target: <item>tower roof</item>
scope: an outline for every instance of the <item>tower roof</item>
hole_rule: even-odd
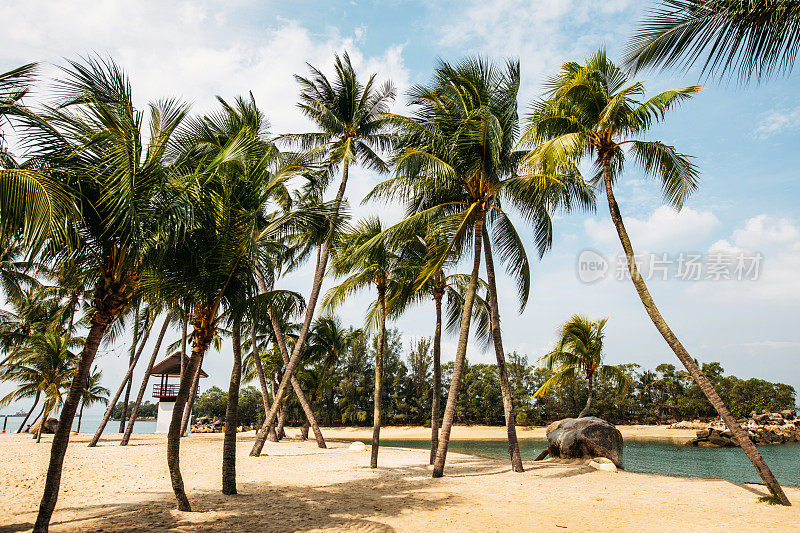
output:
[[[151,371],[151,375],[180,376],[181,362],[181,351],[176,351],[176,352],[155,365]],[[186,368],[188,368],[189,358],[184,355],[184,364]],[[200,377],[204,378],[209,376],[200,368]]]

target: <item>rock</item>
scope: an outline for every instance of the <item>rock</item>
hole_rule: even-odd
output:
[[[623,468],[623,441],[621,433],[615,426],[601,419],[594,417],[586,417],[582,418],[567,418],[549,425],[547,429],[548,450],[551,458],[580,459],[593,459],[599,457],[604,457],[608,459],[618,468]]]
[[[780,413],[783,418],[787,420],[794,420],[795,416],[795,412],[791,410],[787,409],[788,410],[784,410]]]
[[[597,457],[589,462],[587,465],[598,470],[612,472],[617,472],[618,470],[617,466],[609,459],[605,457]]]
[[[54,418],[48,418],[44,424],[42,432],[44,434],[54,434],[58,427],[58,420]],[[42,421],[40,418],[37,422],[30,426],[27,430],[28,433],[36,434]]]
[[[712,435],[708,440],[713,444],[720,447],[731,447],[735,446],[735,445],[732,439],[728,437]]]
[[[696,433],[697,437],[700,439],[709,437],[711,433],[711,429],[705,428],[707,429],[698,430]]]
[[[366,451],[366,446],[363,442],[357,441],[353,442],[349,445],[349,450],[362,452],[361,451]]]

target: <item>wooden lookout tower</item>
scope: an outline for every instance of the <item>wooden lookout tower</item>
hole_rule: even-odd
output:
[[[157,416],[156,433],[167,433],[169,428],[175,404],[176,398],[178,394],[181,371],[181,352],[177,351],[154,366],[150,375],[157,377],[157,380],[153,387],[153,397],[158,399],[158,407]],[[188,368],[188,357],[183,354],[184,364],[184,368]],[[200,377],[204,378],[209,376],[200,368]],[[172,383],[169,382],[170,377],[178,378]]]

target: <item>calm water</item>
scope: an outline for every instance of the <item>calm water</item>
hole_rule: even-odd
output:
[[[84,415],[81,425],[81,433],[94,433],[99,426],[102,419],[102,416],[88,416]],[[137,420],[134,426],[134,433],[154,433],[156,428],[156,421],[147,421]],[[9,418],[6,431],[10,433],[16,431],[23,418]],[[106,426],[104,433],[116,433],[119,429],[119,420],[110,420]],[[76,430],[78,421],[76,416],[71,429]],[[0,418],[0,430],[2,427],[2,421]]]
[[[623,456],[626,471],[688,477],[721,478],[740,483],[750,482],[754,483],[761,482],[754,468],[740,448],[698,448],[673,444],[626,440]],[[800,444],[786,444],[777,446],[760,446],[759,450],[780,483],[793,486],[800,486]],[[502,440],[450,440],[449,451],[503,460],[508,458],[507,443]],[[523,460],[533,460],[545,446],[544,439],[520,439],[519,443]],[[382,446],[429,449],[431,442],[422,440],[403,440],[381,439]]]

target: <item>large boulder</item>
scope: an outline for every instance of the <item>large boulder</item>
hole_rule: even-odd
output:
[[[54,434],[58,427],[58,419],[54,418],[49,418],[44,422],[44,426],[42,430],[42,434]],[[36,435],[39,429],[39,427],[42,423],[41,417],[37,422],[32,425],[28,427],[27,432]]]
[[[547,428],[548,451],[551,458],[582,459],[592,459],[598,457],[604,457],[612,461],[616,467],[623,468],[623,440],[620,431],[612,424],[596,417],[584,417],[582,418],[568,418],[553,423]]]

